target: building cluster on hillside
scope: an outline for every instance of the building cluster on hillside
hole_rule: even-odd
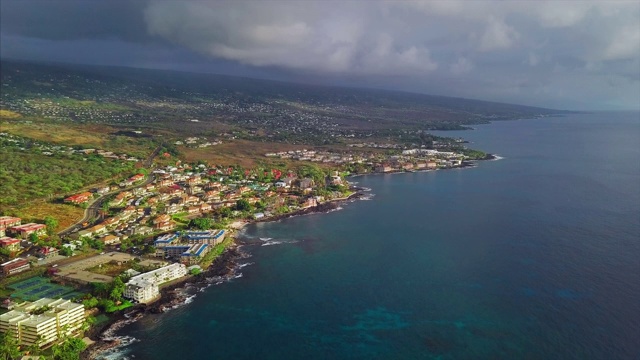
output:
[[[222,140],[209,140],[204,137],[188,137],[182,140],[178,140],[173,143],[176,145],[183,145],[188,147],[192,147],[203,148],[211,146],[219,145],[223,143]]]
[[[463,154],[449,151],[441,151],[433,149],[417,148],[412,149],[402,150],[401,155],[365,154],[339,154],[323,151],[322,152],[304,149],[279,152],[266,153],[264,156],[303,161],[320,162],[336,164],[366,164],[372,166],[374,172],[391,172],[407,170],[423,170],[443,168],[448,168],[461,166],[466,158]],[[398,148],[403,148],[398,145]]]
[[[443,168],[448,168],[459,167],[463,165],[466,158],[463,154],[447,151],[441,151],[430,149],[419,149],[410,149],[402,151],[402,155],[395,155],[389,156],[383,161],[376,165],[375,171],[383,173],[388,172],[421,170],[433,170]]]
[[[274,157],[282,159],[291,159],[301,161],[319,162],[336,164],[355,163],[361,163],[374,158],[374,154],[365,155],[349,154],[351,153],[344,154],[340,154],[327,151],[317,151],[304,149],[302,150],[295,150],[279,152],[273,152],[264,154],[267,157]]]
[[[33,302],[25,302],[16,306],[8,312],[0,315],[0,332],[13,337],[19,345],[44,347],[64,337],[77,335],[85,321],[85,310],[83,305],[66,300],[58,299],[43,298]]]
[[[274,170],[272,176],[263,181],[258,180],[257,174],[249,172],[236,174],[232,168],[210,167],[203,165],[180,164],[154,170],[145,184],[139,184],[144,178],[141,174],[126,180],[127,184],[138,184],[134,189],[120,190],[108,201],[112,216],[103,217],[99,222],[78,232],[76,236],[97,239],[107,245],[115,245],[133,235],[150,235],[169,232],[179,226],[174,217],[187,218],[206,216],[225,208],[232,208],[232,214],[239,200],[245,200],[252,208],[256,208],[257,217],[269,216],[276,213],[278,209],[284,206],[292,210],[314,206],[330,197],[336,197],[340,194],[331,193],[316,197],[313,192],[317,184],[311,178],[298,178],[293,174],[282,174]],[[189,249],[181,249],[178,255],[185,253],[185,262],[193,263],[209,251],[209,247],[202,246]],[[342,180],[338,175],[325,179],[329,185],[342,185]],[[66,199],[78,202],[88,198],[87,192]]]
[[[0,237],[4,237],[7,235],[11,235],[20,237],[25,239],[33,233],[40,235],[44,234],[46,231],[46,225],[42,224],[32,223],[22,224],[22,219],[20,218],[8,216],[0,216]]]
[[[369,148],[390,149],[402,149],[404,145],[393,143],[382,143],[370,142],[367,142],[363,143],[354,143],[346,145],[349,147],[364,148]]]

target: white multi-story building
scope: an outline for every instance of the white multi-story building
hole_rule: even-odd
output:
[[[187,275],[187,270],[184,264],[175,263],[146,273],[144,273],[133,277],[127,282],[124,296],[137,302],[146,302],[153,299],[159,295],[159,285],[166,282],[182,277]]]
[[[84,305],[71,302],[68,300],[43,298],[31,303],[28,302],[18,305],[12,310],[4,314],[0,315],[0,332],[14,336],[20,345],[30,346],[36,344],[41,347],[45,346],[54,342],[64,336],[73,336],[82,326],[85,320]]]
[[[130,299],[139,303],[144,302],[156,298],[159,294],[159,290],[158,285],[150,281],[144,280],[131,280],[127,283],[124,296]]]

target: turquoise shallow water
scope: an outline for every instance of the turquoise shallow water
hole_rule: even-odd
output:
[[[474,147],[500,154],[504,160],[484,162],[472,169],[359,177],[352,180],[372,189],[373,200],[347,203],[341,211],[292,218],[276,223],[255,224],[244,229],[244,250],[252,255],[240,278],[204,290],[189,304],[159,316],[149,316],[120,331],[139,340],[124,351],[137,359],[584,359],[640,359],[640,119],[638,113],[609,113],[496,123],[480,126],[474,131],[447,133],[471,139]],[[268,246],[259,238],[268,238],[281,243]]]

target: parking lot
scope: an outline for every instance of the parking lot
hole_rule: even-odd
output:
[[[81,282],[82,283],[101,282],[105,283],[113,280],[112,276],[103,275],[90,272],[86,270],[93,267],[113,261],[120,262],[127,262],[135,259],[132,255],[120,252],[109,252],[84,259],[65,265],[59,267],[56,276],[58,276]]]

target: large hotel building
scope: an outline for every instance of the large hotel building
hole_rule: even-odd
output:
[[[82,326],[85,320],[85,316],[84,305],[75,303],[68,300],[43,298],[33,302],[26,302],[16,306],[14,309],[4,314],[0,315],[0,332],[13,335],[20,345],[30,346],[36,344],[41,347],[44,347],[55,342],[59,339],[66,335],[74,336]]]

